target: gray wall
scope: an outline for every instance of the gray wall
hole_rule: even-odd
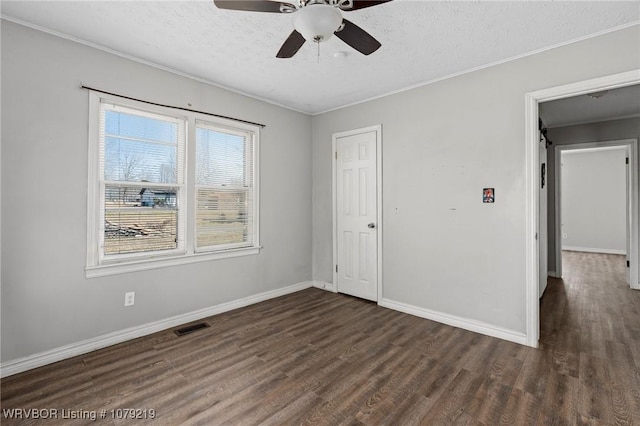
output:
[[[85,46],[2,21],[2,249],[2,355],[3,362],[119,330],[312,279],[332,281],[331,182],[331,134],[379,123],[383,124],[384,298],[525,332],[525,198],[524,93],[534,90],[640,68],[639,30],[638,26],[312,118]],[[141,98],[217,112],[268,124],[262,135],[261,174],[261,242],[265,246],[260,255],[91,279],[84,278],[86,242],[88,93],[78,88],[80,82]],[[487,186],[496,187],[496,204],[481,204],[481,189]],[[136,291],[136,307],[123,308],[124,291]]]
[[[2,349],[1,358],[4,362],[101,335],[310,280],[311,272],[311,120],[309,116],[278,107],[2,20],[2,247]],[[261,242],[264,248],[259,255],[200,263],[86,280],[84,271],[86,259],[88,92],[79,88],[81,83],[147,100],[204,110],[264,123],[261,154]],[[135,307],[123,307],[125,291],[136,291]]]
[[[562,199],[562,228],[561,232],[568,237],[562,240],[563,248],[585,249],[589,251],[600,251],[604,252],[617,251],[626,253],[626,170],[625,161],[626,153],[624,148],[619,149],[576,151],[566,151],[562,153],[561,167],[562,171],[561,187]]]
[[[640,117],[594,123],[553,128],[548,130],[548,137],[554,143],[548,150],[548,176],[549,180],[548,193],[548,235],[549,249],[548,270],[556,272],[555,251],[556,244],[555,221],[555,150],[552,146],[577,144],[591,142],[598,142],[629,139],[640,139]],[[640,165],[640,152],[638,157]]]
[[[313,275],[316,280],[332,281],[332,257],[331,142],[333,133],[380,123],[383,127],[383,298],[487,323],[520,333],[525,333],[525,251],[526,247],[525,198],[525,93],[550,87],[640,68],[639,26],[633,27],[350,107],[315,116],[313,123]],[[482,204],[482,187],[496,187],[496,204]]]

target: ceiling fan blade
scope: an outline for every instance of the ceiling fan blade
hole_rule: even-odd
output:
[[[392,1],[393,0],[352,0],[352,7],[343,9],[342,10],[346,11],[350,11],[362,9],[382,4]]]
[[[266,0],[213,0],[216,6],[221,9],[244,11],[263,12],[282,13],[281,7],[290,10],[295,10],[295,6],[289,3]]]
[[[375,38],[358,26],[343,18],[344,27],[340,30],[335,32],[335,35],[347,44],[365,55],[369,55],[377,50],[382,45]]]
[[[290,58],[294,56],[306,41],[302,35],[298,31],[294,30],[283,44],[277,54],[277,58]]]

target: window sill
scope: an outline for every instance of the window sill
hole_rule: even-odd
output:
[[[86,278],[93,278],[127,273],[188,264],[206,261],[238,257],[258,254],[262,247],[252,247],[248,248],[244,248],[213,252],[188,254],[176,256],[172,256],[151,258],[92,266],[87,266],[85,269]]]

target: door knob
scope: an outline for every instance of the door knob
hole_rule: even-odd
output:
[[[367,227],[371,229],[375,228],[375,223],[370,223],[366,226],[369,226]]]

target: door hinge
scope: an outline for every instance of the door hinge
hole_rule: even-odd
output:
[[[630,261],[628,259],[626,262],[626,265],[629,269],[630,265]]]
[[[337,161],[338,157],[338,154],[336,150],[335,154],[335,158]]]
[[[335,268],[337,274],[338,271],[338,266],[337,264]]]
[[[629,162],[629,157],[626,157],[625,161],[625,165],[626,163],[628,166]]]

